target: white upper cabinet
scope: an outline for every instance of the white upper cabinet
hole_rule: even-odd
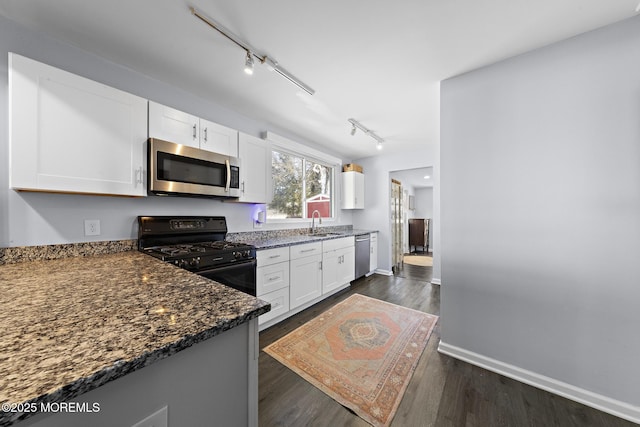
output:
[[[341,176],[342,180],[342,190],[341,209],[364,209],[364,174],[359,172],[351,171],[346,172],[342,172]]]
[[[234,157],[238,157],[238,131],[200,118],[200,148],[206,150]]]
[[[241,161],[240,170],[240,186],[241,194],[238,201],[242,202],[259,203],[269,203],[271,199],[271,145],[268,141],[245,134],[240,131],[238,140],[239,156]]]
[[[147,135],[147,100],[16,54],[9,53],[9,123],[10,145],[10,187],[20,190],[140,196],[146,195],[145,180],[145,143]]]
[[[158,103],[149,100],[149,113],[148,134],[150,138],[156,138],[175,143],[206,150],[238,158],[238,131]]]
[[[149,100],[149,125],[148,136],[151,138],[156,138],[175,143],[197,148],[200,146],[199,133],[199,118],[190,114],[181,111]]]

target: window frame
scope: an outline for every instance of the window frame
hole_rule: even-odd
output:
[[[342,162],[339,158],[329,155],[323,152],[288,139],[275,134],[271,132],[266,132],[265,138],[271,142],[269,161],[269,169],[272,165],[273,151],[280,152],[299,157],[303,159],[303,183],[302,194],[305,195],[305,166],[307,161],[311,161],[322,165],[330,169],[331,217],[322,218],[323,221],[333,222],[338,220],[338,212],[339,196],[337,192],[338,187],[337,182]],[[267,214],[266,222],[275,224],[278,223],[284,224],[307,223],[312,219],[304,217],[306,207],[303,205],[302,218],[272,218]],[[273,197],[273,185],[270,190]]]

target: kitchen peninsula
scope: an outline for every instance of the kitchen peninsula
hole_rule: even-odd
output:
[[[131,249],[133,245],[108,243],[116,248],[114,253],[67,256],[49,248],[41,258],[59,258],[14,262],[29,257],[28,248],[0,248],[0,345],[2,349],[0,356],[0,426],[14,425],[81,426],[133,425],[167,406],[169,425],[206,425],[215,419],[223,425],[246,425],[257,424],[257,335],[257,317],[271,309],[268,303],[173,266]],[[86,402],[85,411],[29,414],[43,403]],[[27,411],[5,411],[7,403]]]

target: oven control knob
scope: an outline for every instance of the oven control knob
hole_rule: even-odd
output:
[[[243,256],[244,258],[248,258],[250,254],[250,252],[251,251],[247,250],[243,252]]]
[[[175,260],[175,265],[181,268],[186,268],[188,264],[188,263],[185,259],[181,259],[179,260]]]
[[[189,263],[190,266],[194,268],[198,268],[200,263],[200,257],[196,257],[198,258],[193,258]]]
[[[233,255],[236,259],[238,259],[242,258],[242,253],[240,252],[234,252]]]

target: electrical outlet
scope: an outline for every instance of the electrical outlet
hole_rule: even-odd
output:
[[[132,427],[168,427],[168,408],[169,407],[165,406],[153,414],[133,425]]]
[[[85,236],[97,236],[101,234],[100,225],[100,220],[96,219],[86,219],[88,220],[84,220],[84,232]]]

